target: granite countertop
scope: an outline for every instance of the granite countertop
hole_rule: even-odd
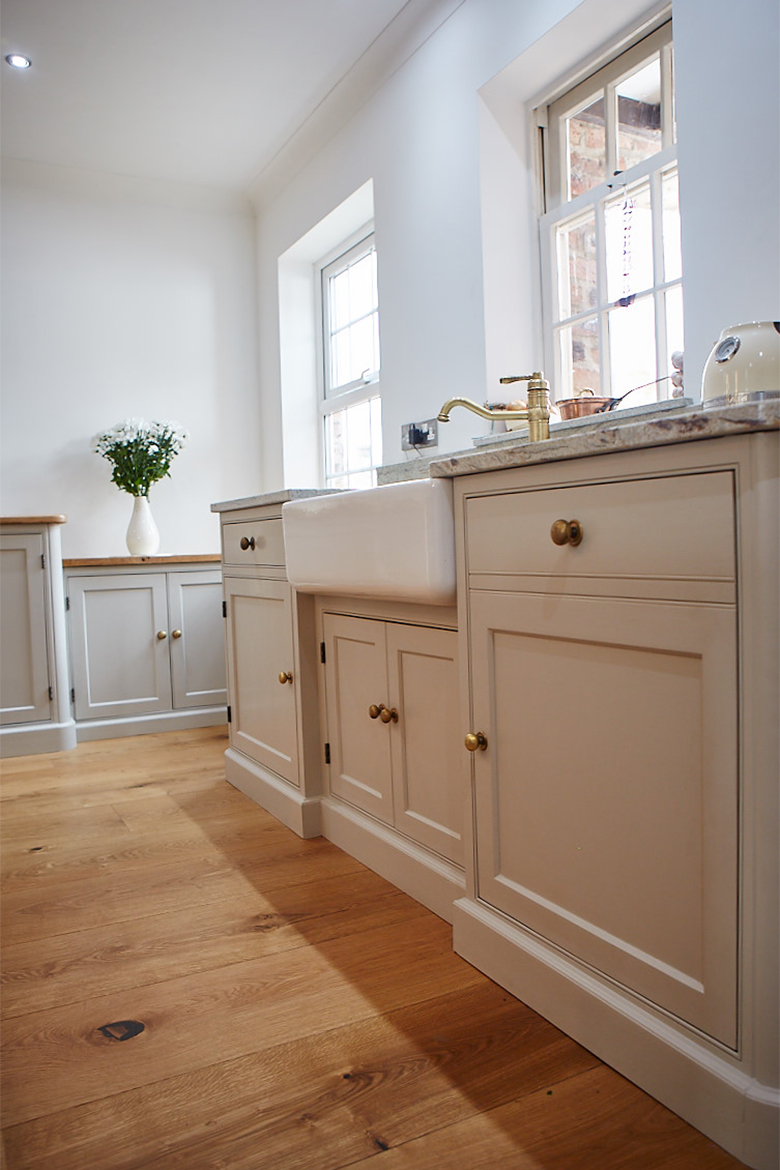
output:
[[[280,489],[275,491],[232,500],[213,503],[210,510],[215,513],[274,504],[285,503],[295,500],[304,499],[334,493],[337,489]]]
[[[587,420],[578,420],[578,427],[561,427],[561,432],[539,442],[531,443],[526,435],[513,442],[504,440],[491,446],[455,454],[430,463],[427,473],[432,477],[448,477],[572,458],[693,441],[780,428],[780,394],[752,402],[704,408],[699,404],[677,411],[660,412],[623,420],[617,415],[594,416]]]

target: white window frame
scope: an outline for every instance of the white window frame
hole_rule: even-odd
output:
[[[661,230],[661,194],[662,176],[676,169],[677,150],[673,114],[673,67],[671,23],[669,19],[615,56],[587,78],[535,111],[542,142],[542,213],[539,220],[541,260],[545,368],[552,371],[552,382],[559,398],[569,397],[570,372],[562,358],[558,335],[562,329],[597,315],[602,395],[613,395],[610,363],[606,261],[603,206],[624,188],[629,191],[644,179],[650,178],[654,250],[654,283],[640,295],[654,298],[656,376],[660,378],[668,373],[667,333],[665,308],[667,291],[682,286],[681,277],[666,281],[663,269],[663,238]],[[624,172],[616,173],[615,88],[646,59],[658,53],[661,59],[662,150]],[[565,318],[558,315],[559,299],[556,230],[564,221],[573,221],[591,211],[595,213],[598,305]],[[602,184],[567,201],[566,118],[598,98],[599,92],[605,93],[606,179]],[[657,398],[667,398],[672,390],[670,380],[657,383]]]
[[[376,248],[373,220],[350,236],[320,260],[316,266],[315,294],[316,298],[318,392],[323,470],[323,481],[326,486],[342,476],[330,472],[327,436],[328,416],[373,399],[378,399],[381,407],[381,349],[379,369],[365,371],[361,378],[336,388],[331,385],[331,361],[329,349],[329,340],[331,336],[329,299],[326,292],[328,280],[361,256]],[[370,471],[372,482],[376,484],[376,471],[381,462],[381,450],[379,458],[364,469],[349,471],[347,475],[356,475],[364,471]]]

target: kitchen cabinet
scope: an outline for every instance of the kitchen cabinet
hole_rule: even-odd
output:
[[[226,753],[226,778],[303,837],[319,836],[322,750],[317,701],[317,654],[313,598],[295,593],[287,581],[280,505],[292,495],[282,491],[268,504],[239,501],[213,505],[213,510],[220,512],[225,606],[230,747]]]
[[[9,756],[71,749],[76,743],[75,725],[70,713],[68,694],[67,656],[59,527],[66,521],[64,516],[3,518],[0,534],[0,588],[2,592],[2,619],[0,625],[0,755]]]
[[[463,864],[461,789],[459,785],[457,633],[453,630],[325,612],[323,618],[325,657],[325,687],[329,752],[329,791],[459,865]]]
[[[752,1165],[766,1166],[777,1130],[777,842],[770,844],[765,825],[777,825],[777,729],[778,493],[776,432],[538,465],[456,479],[461,651],[467,663],[466,725],[472,794],[467,850],[467,893],[454,910],[454,946],[460,954]]]
[[[224,722],[226,701],[224,635],[220,572],[199,561],[189,563],[178,558],[151,558],[147,563],[67,564],[66,577],[70,627],[73,700],[80,738],[94,738]]]

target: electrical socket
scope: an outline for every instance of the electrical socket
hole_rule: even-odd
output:
[[[435,418],[421,422],[402,425],[402,450],[406,451],[416,449],[438,446],[438,422]]]

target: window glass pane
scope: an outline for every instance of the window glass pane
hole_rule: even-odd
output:
[[[377,396],[370,399],[371,417],[372,453],[371,460],[374,467],[380,466],[382,461],[382,431],[381,408],[381,398]]]
[[[372,252],[351,266],[348,270],[350,285],[350,304],[352,320],[364,316],[372,311],[376,306],[374,291],[375,284],[373,276],[373,272],[375,265],[375,253]]]
[[[564,319],[597,306],[597,264],[595,212],[591,211],[585,216],[561,225],[556,229],[556,244],[559,298],[559,319]]]
[[[575,396],[581,389],[592,388],[597,395],[601,393],[600,357],[598,323],[596,315],[559,330],[560,362],[560,384],[556,389],[556,398],[560,399]]]
[[[331,331],[334,332],[344,327],[350,319],[349,270],[345,270],[328,281],[330,297],[331,320],[330,321]]]
[[[372,471],[369,470],[352,474],[348,478],[348,486],[352,489],[360,489],[374,487],[376,478]]]
[[[343,474],[347,470],[345,438],[346,411],[338,411],[327,415],[325,420],[326,434],[326,476],[329,478],[333,476]]]
[[[333,337],[331,343],[332,360],[333,364],[331,381],[333,386],[337,387],[348,383],[351,379],[352,362],[351,360],[350,331],[348,327]]]
[[[372,486],[376,478],[374,469],[381,464],[382,455],[381,432],[381,400],[379,395],[325,416],[326,460],[326,481],[329,486]]]
[[[607,201],[605,208],[605,226],[607,281],[607,300],[611,304],[628,299],[653,286],[653,241],[650,184],[645,182]]]
[[[377,367],[377,361],[374,351],[374,319],[373,314],[350,327],[351,353],[351,365],[350,380],[359,379],[366,372],[373,372]]]
[[[666,368],[661,372],[671,376],[673,369],[671,362],[671,354],[677,351],[682,352],[684,348],[684,341],[683,298],[681,285],[677,285],[665,292],[666,330]],[[672,396],[672,383],[665,383],[665,388],[662,392],[663,396]]]
[[[349,409],[347,433],[348,440],[347,457],[350,471],[370,467],[371,461],[371,440],[370,407],[368,402],[362,402]]]
[[[606,177],[606,138],[603,94],[584,108],[568,117],[566,123],[567,198],[572,199],[604,182]]]
[[[611,392],[616,398],[638,386],[655,381],[656,377],[654,299],[651,295],[634,301],[630,306],[613,308],[609,313],[609,339],[612,381]],[[631,395],[625,406],[635,406],[657,401],[657,391],[655,385],[651,385]]]
[[[680,279],[682,274],[678,171],[674,169],[665,173],[662,178],[663,236],[664,278],[666,282]]]
[[[615,92],[617,107],[617,165],[622,172],[662,150],[661,97],[661,75],[660,56],[656,56],[616,85]]]

